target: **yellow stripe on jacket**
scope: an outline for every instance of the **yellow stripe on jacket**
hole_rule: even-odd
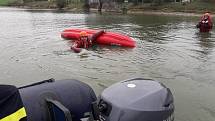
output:
[[[26,113],[24,106],[23,108],[22,106],[22,108],[11,114],[1,119],[0,120],[1,121],[18,121],[23,118],[27,116]]]

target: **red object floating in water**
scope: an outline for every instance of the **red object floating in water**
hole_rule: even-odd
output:
[[[126,47],[134,47],[136,46],[136,42],[131,38],[128,36],[117,33],[111,32],[105,32],[105,33],[98,37],[96,41],[97,44],[110,45],[114,45]],[[82,31],[86,31],[89,36],[91,36],[91,35],[96,33],[96,32],[100,30],[84,29],[68,29],[64,30],[61,34],[61,37],[67,39],[78,39],[80,36],[80,32]]]

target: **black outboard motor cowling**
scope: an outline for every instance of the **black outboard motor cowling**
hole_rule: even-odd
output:
[[[162,84],[158,82],[151,80],[139,78],[135,78],[137,79],[132,79],[120,82],[115,84],[104,90],[100,97],[99,106],[99,107],[101,111],[101,121],[173,121],[174,119],[174,114],[173,116],[174,110],[173,98],[172,94],[168,88],[167,88]]]

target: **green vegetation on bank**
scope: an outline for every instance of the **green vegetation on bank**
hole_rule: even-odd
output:
[[[0,0],[0,6],[16,6],[22,4],[22,2],[21,4],[22,0]]]
[[[215,2],[213,3],[209,2],[193,1],[194,2],[186,3],[175,2],[169,3],[165,3],[160,5],[144,4],[134,6],[130,6],[130,8],[129,9],[133,11],[146,11],[151,10],[156,11],[173,12],[187,12],[196,13],[200,13],[204,12],[209,11],[212,13],[215,13]]]
[[[111,4],[111,0],[110,1],[100,3],[104,6],[99,6],[103,8],[102,9],[114,11],[114,10],[118,11],[123,9],[125,6],[128,11],[136,12],[134,11],[139,11],[139,12],[143,11],[147,11],[176,12],[185,12],[200,13],[204,12],[209,11],[212,13],[215,13],[215,0],[191,0],[191,2],[182,2],[182,0],[113,0],[116,2],[115,3],[111,5],[116,5],[114,6],[108,6]],[[23,6],[29,8],[36,8],[40,9],[49,8],[62,8],[66,9],[79,10],[89,6],[92,8],[98,8],[99,3],[95,4],[96,3],[86,4],[90,1],[88,0],[0,0],[0,5],[6,5],[10,6],[12,5],[19,6]]]
[[[11,0],[0,0],[0,4],[1,6],[8,5],[10,4]]]

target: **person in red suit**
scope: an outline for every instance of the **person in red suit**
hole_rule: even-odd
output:
[[[102,31],[99,31],[91,36],[90,35],[89,36],[87,32],[83,31],[80,32],[80,36],[78,40],[76,40],[72,43],[71,50],[72,50],[77,53],[81,52],[81,51],[83,48],[86,49],[93,46],[95,43],[96,39],[104,33],[104,30],[100,30]]]
[[[197,28],[201,29],[200,30],[200,32],[209,32],[212,28],[213,27],[212,18],[210,14],[209,13],[208,11],[207,13],[206,13],[202,16],[200,21],[197,25]]]

